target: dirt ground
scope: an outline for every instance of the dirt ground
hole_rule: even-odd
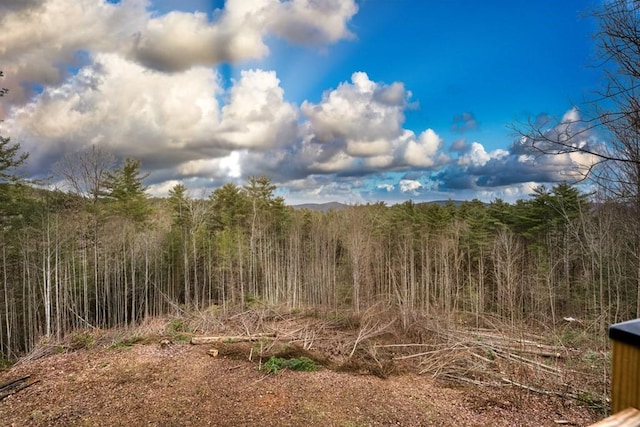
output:
[[[223,356],[211,357],[208,346],[194,346],[184,343],[163,347],[158,344],[140,344],[127,348],[82,350],[70,353],[53,355],[17,365],[0,375],[0,384],[29,374],[39,382],[0,401],[0,421],[7,426],[325,426],[554,426],[562,425],[579,426],[588,425],[601,417],[574,402],[511,388],[489,389],[481,387],[456,385],[413,374],[396,375],[383,379],[371,375],[337,372],[325,368],[315,372],[296,372],[285,370],[275,374],[265,374],[258,369],[258,362]]]

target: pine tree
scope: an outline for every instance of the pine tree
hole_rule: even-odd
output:
[[[148,217],[150,213],[150,208],[146,191],[146,187],[141,183],[148,175],[141,175],[140,168],[140,161],[131,159],[126,159],[123,167],[112,172],[108,172],[106,175],[103,194],[107,200],[114,202],[115,211],[126,218],[131,220],[136,223],[143,223]]]

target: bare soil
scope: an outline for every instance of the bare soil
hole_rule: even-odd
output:
[[[257,343],[232,343],[196,346],[173,338],[169,345],[161,345],[162,334],[153,333],[134,345],[122,345],[111,336],[111,345],[104,345],[100,338],[83,348],[72,351],[71,346],[64,347],[66,352],[27,358],[0,374],[0,384],[28,375],[39,382],[0,401],[0,424],[9,426],[347,426],[587,426],[603,417],[574,399],[538,393],[514,386],[489,387],[438,379],[430,375],[421,375],[408,369],[396,369],[385,378],[357,365],[335,365],[330,355],[305,350],[296,344],[280,348],[287,348],[291,356],[306,354],[320,362],[320,369],[314,372],[298,372],[284,370],[276,374],[266,374],[259,369],[266,359],[267,351],[260,357]],[[215,358],[210,352],[213,346],[220,352]]]

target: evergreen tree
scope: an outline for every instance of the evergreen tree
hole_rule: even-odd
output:
[[[4,137],[0,135],[0,221],[5,222],[14,214],[15,208],[14,203],[18,195],[19,189],[15,187],[21,180],[16,170],[25,163],[28,157],[28,153],[20,153],[20,144],[11,144],[10,138]],[[0,97],[2,97],[9,91],[5,88],[0,88]],[[3,77],[3,72],[0,70],[0,77]]]
[[[171,208],[173,225],[184,227],[188,226],[189,222],[189,213],[188,215],[189,203],[187,193],[187,188],[181,183],[174,186],[169,192],[169,203]]]
[[[209,202],[211,206],[210,225],[213,230],[224,230],[235,229],[241,227],[245,227],[250,213],[249,211],[250,207],[249,200],[244,190],[231,183],[228,183],[218,188],[210,195]]]
[[[105,179],[103,195],[109,200],[113,202],[116,212],[136,223],[142,223],[147,219],[151,211],[146,192],[146,187],[141,183],[148,175],[141,175],[140,168],[140,161],[131,159],[126,159],[123,167],[112,172],[108,172]]]

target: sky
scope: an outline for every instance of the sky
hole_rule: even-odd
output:
[[[46,178],[51,186],[64,189],[66,184],[52,172],[61,159],[97,146],[114,154],[117,159],[139,159],[150,195],[162,197],[176,184],[183,183],[195,197],[205,196],[228,181],[242,186],[250,176],[268,175],[288,204],[331,202],[357,203],[479,199],[487,202],[498,199],[510,202],[527,197],[536,186],[576,181],[578,169],[594,161],[587,155],[540,156],[515,133],[526,121],[549,117],[573,121],[603,83],[593,36],[598,24],[589,14],[600,0],[225,0],[1,0],[0,5],[0,68],[4,73],[0,86],[10,90],[0,101],[0,135],[9,137],[31,155],[22,173],[33,178]],[[591,132],[581,143],[599,143],[599,136]]]

